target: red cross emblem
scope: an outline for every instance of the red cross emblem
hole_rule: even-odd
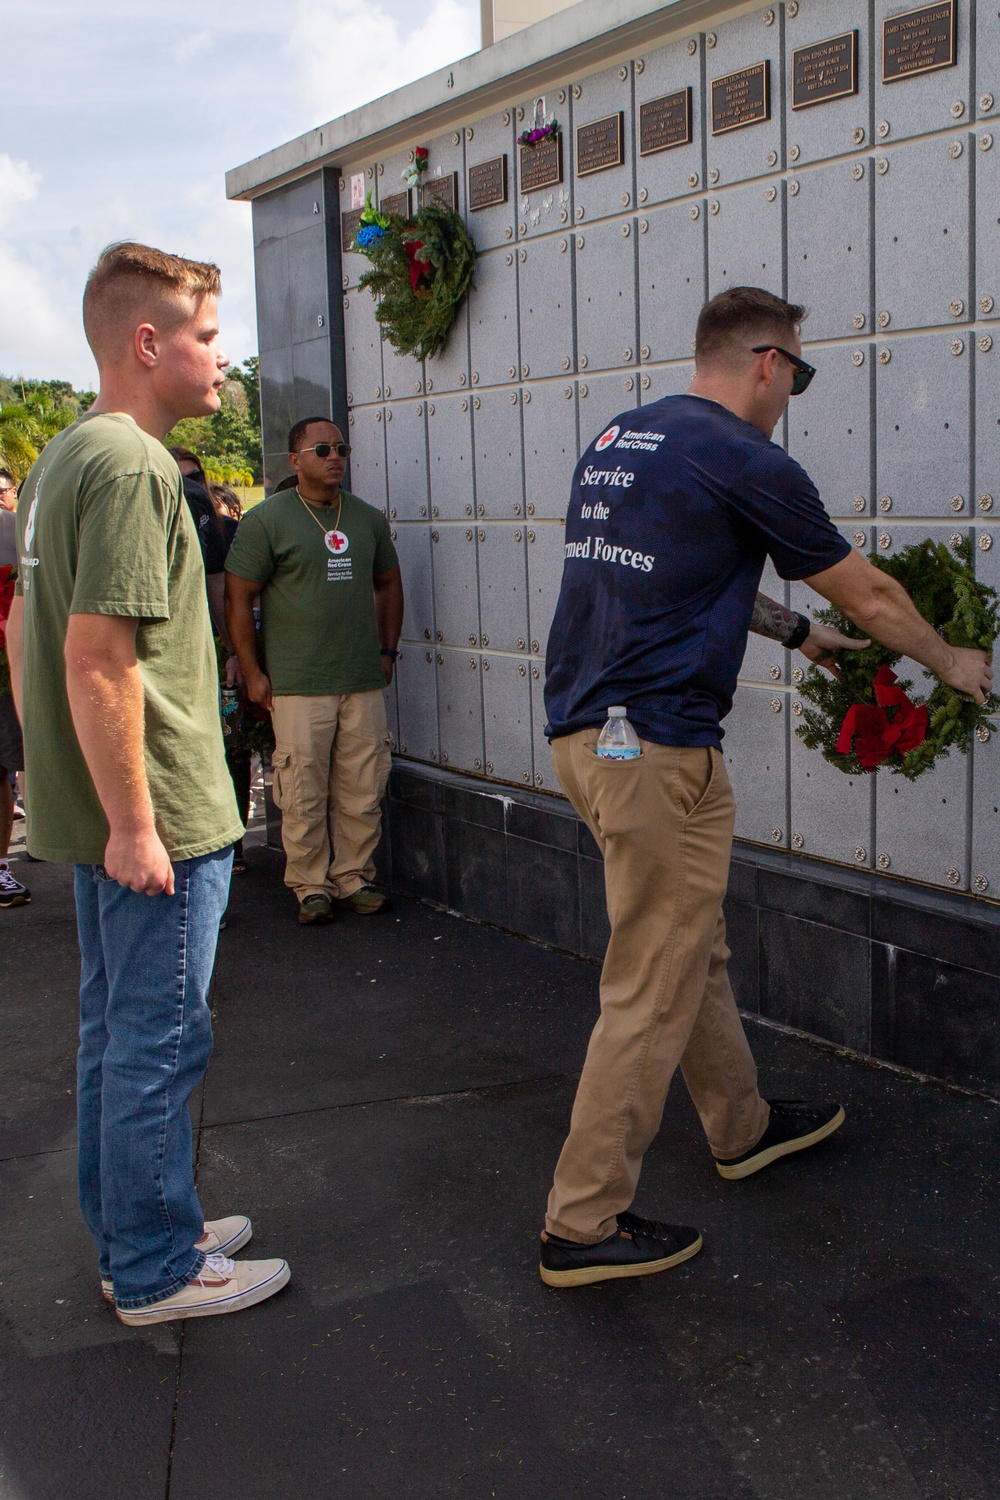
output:
[[[333,529],[325,533],[325,542],[328,549],[335,555],[339,555],[349,548],[349,541],[346,535],[341,530]]]

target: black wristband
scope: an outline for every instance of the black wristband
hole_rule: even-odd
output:
[[[380,649],[380,654],[389,657],[391,660],[396,661],[399,654],[398,650],[392,648],[382,647]]]
[[[807,638],[812,628],[812,623],[808,616],[797,614],[798,624],[794,630],[784,643],[787,649],[795,649],[802,645]]]

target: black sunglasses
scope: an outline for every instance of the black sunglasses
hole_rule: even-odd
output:
[[[772,350],[784,356],[793,366],[796,372],[792,382],[791,395],[795,396],[803,393],[808,387],[816,373],[816,369],[800,358],[792,354],[779,346],[767,345],[765,346],[754,346],[752,352],[757,353],[764,353]]]
[[[333,443],[334,444],[322,442],[312,447],[299,450],[301,452],[314,452],[321,459],[328,457],[332,452],[343,459],[351,454],[351,445],[345,442]]]

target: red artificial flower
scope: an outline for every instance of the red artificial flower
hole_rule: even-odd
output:
[[[428,148],[416,147],[414,153],[416,161],[425,161],[428,159],[429,153]]]
[[[417,259],[417,252],[423,248],[423,241],[406,241],[404,247],[409,263],[409,274],[412,291],[417,292],[422,278],[428,277],[432,270],[428,262]]]
[[[853,748],[865,771],[871,771],[895,753],[903,757],[925,741],[929,720],[927,705],[914,705],[896,685],[896,675],[888,666],[882,666],[873,680],[877,705],[853,705],[845,716],[836,745],[837,752],[848,755]],[[888,709],[896,710],[890,720]]]

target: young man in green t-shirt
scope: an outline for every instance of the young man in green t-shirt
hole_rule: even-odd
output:
[[[277,492],[244,516],[227,558],[227,622],[251,698],[271,711],[275,730],[274,797],[282,812],[282,838],[287,857],[285,881],[298,898],[300,923],[329,922],[335,902],[364,916],[386,909],[388,899],[372,886],[383,796],[391,764],[383,689],[391,682],[403,617],[403,593],[398,560],[385,516],[341,487],[350,448],[329,418],[308,418],[295,423],[289,435],[289,458],[298,480],[293,488]],[[258,657],[252,600],[260,594],[263,667]]]
[[[49,442],[26,480],[18,515],[19,590],[8,627],[12,673],[25,739],[28,850],[40,859],[73,862],[82,965],[78,1095],[80,1207],[98,1248],[103,1294],[128,1326],[239,1310],[274,1294],[290,1277],[285,1261],[235,1262],[230,1258],[252,1235],[248,1218],[233,1216],[206,1224],[193,1180],[188,1099],[204,1074],[213,1042],[207,995],[229,883],[233,842],[243,833],[224,756],[218,707],[218,683],[200,547],[176,465],[160,441],[178,419],[217,411],[227,358],[220,349],[217,317],[218,269],[127,242],[107,247],[87,282],[83,306],[85,330],[100,371],[100,393],[90,412]]]

